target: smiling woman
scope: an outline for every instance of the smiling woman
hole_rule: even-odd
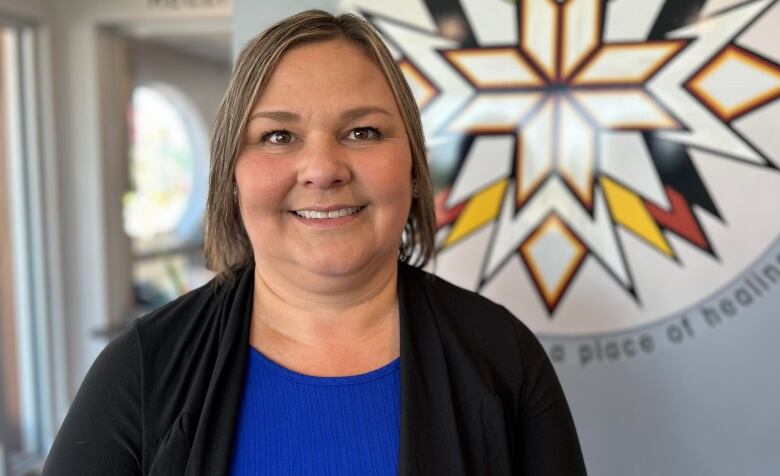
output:
[[[356,280],[367,283],[380,277],[385,280],[394,274],[401,235],[411,207],[412,160],[408,136],[393,94],[382,74],[362,48],[347,40],[336,39],[299,45],[282,58],[252,111],[252,118],[247,127],[246,144],[238,156],[235,171],[241,216],[252,246],[258,274],[266,282],[306,282],[308,287],[331,287],[339,281],[350,286]]]
[[[576,433],[566,401],[549,360],[531,332],[506,309],[420,270],[434,254],[434,221],[432,195],[419,114],[401,72],[374,30],[358,17],[310,11],[283,20],[250,42],[238,59],[213,132],[206,243],[207,260],[218,276],[212,283],[137,321],[107,347],[87,376],[51,452],[44,474],[234,474],[423,474],[427,475],[508,474],[580,475],[586,473]]]

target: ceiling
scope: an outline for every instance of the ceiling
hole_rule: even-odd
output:
[[[232,52],[232,26],[229,19],[204,19],[202,20],[178,21],[160,21],[130,22],[118,27],[119,34],[141,41],[158,44],[183,53],[212,61],[231,65],[233,59]]]

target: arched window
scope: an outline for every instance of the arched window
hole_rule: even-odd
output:
[[[154,307],[187,291],[207,278],[202,262],[203,224],[207,191],[208,165],[207,131],[199,114],[184,95],[171,86],[156,83],[137,86],[133,91],[129,114],[129,155],[131,190],[124,195],[124,229],[132,239],[134,262],[134,280],[140,304]]]
[[[199,240],[198,232],[202,223],[205,201],[207,168],[206,131],[198,115],[183,96],[171,88],[163,85],[145,86],[136,87],[133,92],[130,113],[130,171],[132,190],[125,195],[124,210],[124,229],[135,241],[134,245],[138,251],[158,251],[160,246],[167,247],[185,242]]]

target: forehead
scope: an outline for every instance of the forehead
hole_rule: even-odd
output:
[[[368,103],[395,108],[395,99],[386,78],[380,69],[370,58],[362,47],[349,40],[340,38],[301,44],[287,51],[280,59],[256,103],[254,110],[269,108],[278,108],[285,109],[326,104],[346,108],[359,104],[364,106]]]

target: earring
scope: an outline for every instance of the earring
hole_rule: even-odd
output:
[[[419,190],[418,183],[416,178],[412,178],[411,189],[412,187],[412,194],[413,198],[417,198],[419,195]]]
[[[238,203],[238,190],[237,185],[234,181],[233,188],[233,201],[236,206]]]

